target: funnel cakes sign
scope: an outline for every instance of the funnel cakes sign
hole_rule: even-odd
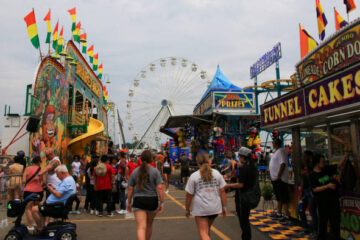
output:
[[[339,32],[338,36],[336,36],[331,39],[320,48],[307,57],[297,65],[297,70],[301,85],[306,85],[319,79],[331,74],[352,64],[356,62],[360,61],[360,20],[351,27]]]
[[[314,115],[319,113],[323,114],[330,110],[335,110],[345,106],[349,106],[358,107],[360,104],[360,63],[331,77],[325,78],[314,83],[308,85],[303,88],[267,103],[261,106],[261,122],[262,126],[269,125],[301,117]]]
[[[304,98],[302,89],[298,91],[293,93],[289,95],[285,95],[285,96],[278,100],[272,101],[271,103],[262,105],[261,108],[261,123],[263,126],[285,121],[293,119],[300,117],[305,116]]]

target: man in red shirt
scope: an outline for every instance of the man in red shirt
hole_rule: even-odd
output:
[[[98,206],[96,207],[97,213],[97,214],[100,218],[103,214],[103,204],[106,203],[106,209],[108,214],[107,215],[111,217],[113,215],[111,211],[111,194],[112,190],[115,186],[115,181],[113,173],[113,168],[108,163],[108,159],[106,155],[101,156],[101,163],[97,166],[98,168],[100,164],[105,164],[106,168],[106,174],[103,176],[98,176],[96,172],[96,167],[94,173],[95,179],[94,177],[95,182],[94,186],[96,191],[95,195],[97,199]]]
[[[130,155],[130,160],[127,165],[128,165],[129,170],[128,175],[129,178],[130,176],[135,169],[139,166],[139,164],[135,162],[135,155],[133,154]]]

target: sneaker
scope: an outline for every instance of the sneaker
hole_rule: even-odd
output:
[[[69,214],[73,214],[74,212],[73,211],[69,211]]]
[[[278,220],[283,223],[287,223],[291,221],[289,220],[291,220],[289,216],[283,215],[285,216],[283,216]]]
[[[169,192],[169,190],[166,190],[165,193],[168,194]]]
[[[35,229],[33,225],[32,227],[27,226],[27,229],[30,235],[33,235],[35,233]]]
[[[94,210],[90,210],[90,215],[94,215],[95,211],[94,213]]]
[[[283,216],[281,214],[277,213],[273,213],[272,215],[271,213],[271,217],[275,219],[281,219]]]
[[[75,212],[74,210],[74,214],[78,214],[78,215],[82,213],[78,210],[76,210]]]
[[[122,210],[122,214],[127,214],[127,210]]]
[[[115,211],[119,214],[123,214],[122,213],[123,210],[117,210]]]
[[[107,214],[107,217],[113,217],[115,215],[111,212]]]

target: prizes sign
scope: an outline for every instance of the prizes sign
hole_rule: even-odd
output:
[[[319,49],[315,52],[310,55],[303,60],[296,66],[300,82],[301,85],[305,85],[331,74],[352,64],[360,60],[360,20],[351,27],[339,32],[338,36],[336,36],[325,43],[324,46]]]
[[[215,108],[224,109],[254,109],[253,97],[253,93],[245,93],[247,92],[239,93],[228,93],[224,92],[224,93],[215,92],[214,94],[215,102]]]
[[[255,77],[269,67],[274,63],[278,61],[281,57],[281,44],[279,41],[273,48],[273,49],[266,53],[254,64],[250,67],[250,77],[251,79]]]

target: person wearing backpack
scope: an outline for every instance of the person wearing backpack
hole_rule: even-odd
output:
[[[96,195],[97,203],[96,212],[99,217],[103,216],[103,204],[106,203],[107,216],[112,217],[113,215],[111,211],[111,194],[112,190],[115,186],[113,171],[112,166],[107,163],[108,159],[109,158],[105,155],[104,154],[101,158],[101,162],[95,167],[94,176],[95,176],[94,180],[95,184],[94,184]]]
[[[242,240],[251,240],[251,229],[249,219],[251,209],[256,208],[259,202],[261,194],[258,179],[258,171],[255,165],[255,161],[251,159],[252,152],[249,148],[241,147],[238,154],[240,162],[238,164],[238,168],[235,174],[236,176],[236,183],[227,184],[225,187],[227,189],[231,188],[236,190],[235,198],[235,202],[236,210],[242,232]]]

